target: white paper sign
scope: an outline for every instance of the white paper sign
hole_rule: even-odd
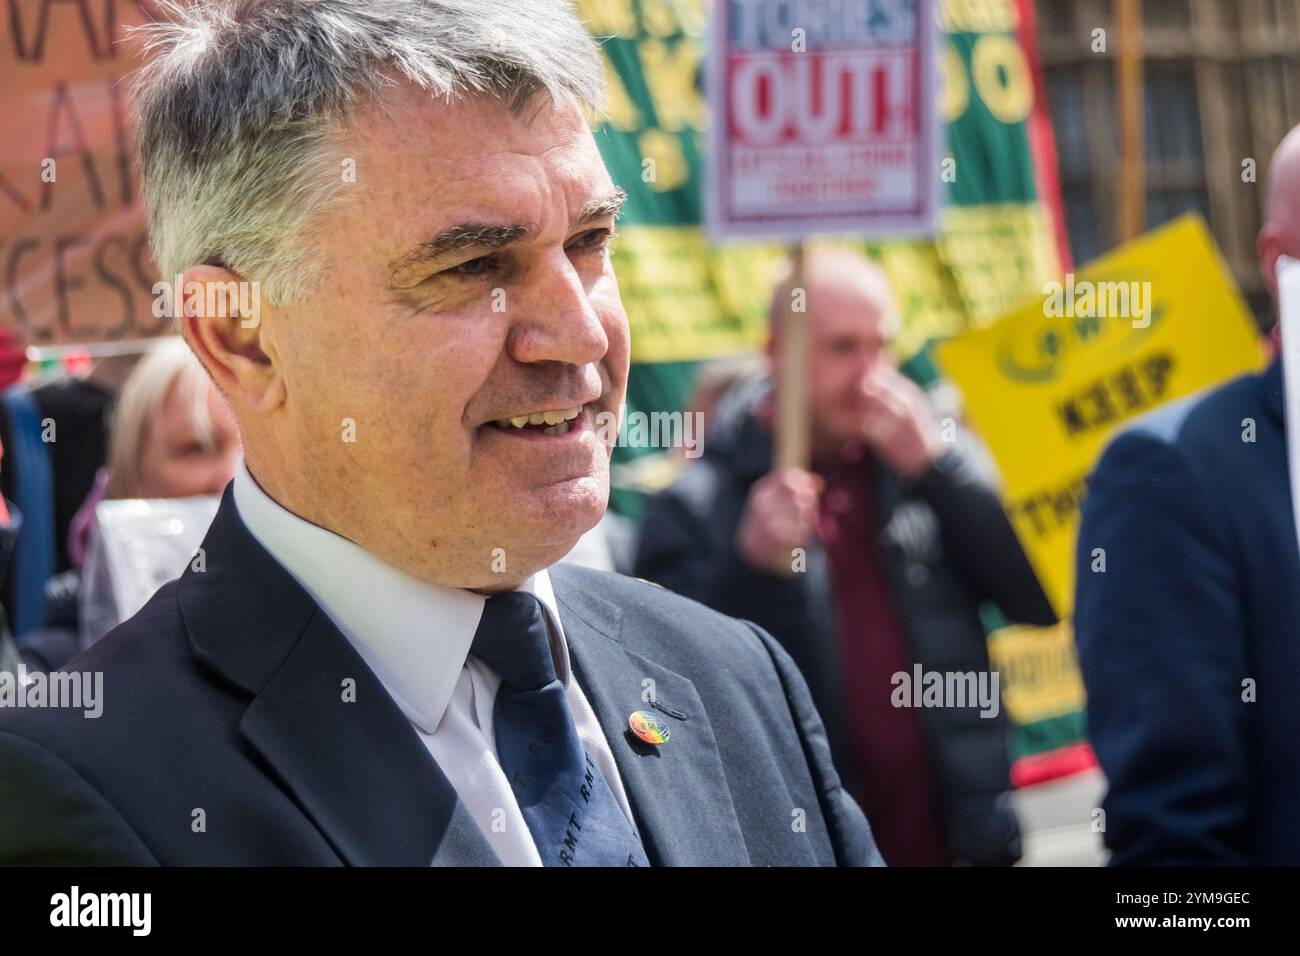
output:
[[[1292,494],[1293,516],[1296,525],[1298,546],[1300,546],[1300,261],[1282,255],[1277,262],[1278,293],[1280,317],[1285,406],[1285,422],[1290,486]]]
[[[137,613],[162,585],[181,575],[192,562],[221,502],[218,495],[175,499],[130,499],[101,501],[96,508],[96,522],[83,572],[81,592],[81,638],[83,650],[122,621]]]
[[[871,238],[935,234],[940,192],[937,150],[936,59],[937,29],[934,0],[875,0],[869,3],[827,4],[810,0],[716,0],[710,45],[708,93],[712,119],[706,183],[706,219],[712,237],[763,237],[798,240],[812,233],[852,233]]]

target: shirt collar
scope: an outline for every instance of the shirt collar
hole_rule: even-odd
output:
[[[252,535],[298,581],[345,636],[384,685],[406,717],[428,734],[440,724],[466,660],[487,599],[484,594],[425,581],[385,562],[345,538],[309,522],[288,511],[263,491],[242,461],[234,477],[233,494],[238,514]],[[517,588],[535,595],[546,611],[556,672],[567,688],[571,678],[568,651],[549,575],[542,569]]]

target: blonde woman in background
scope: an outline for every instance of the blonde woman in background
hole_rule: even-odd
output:
[[[213,384],[184,341],[177,337],[154,344],[136,365],[122,387],[113,417],[106,467],[99,473],[94,488],[74,519],[69,532],[69,551],[76,568],[50,580],[46,593],[46,617],[44,626],[21,637],[20,648],[29,670],[54,670],[64,664],[117,623],[118,615],[102,603],[109,593],[102,568],[91,557],[96,532],[96,509],[102,500],[131,499],[166,499],[219,495],[233,475],[240,456],[240,443],[234,420]]]
[[[123,386],[115,412],[107,462],[106,498],[170,498],[220,494],[234,473],[241,451],[233,417],[198,361],[180,338],[157,343],[141,360]]]

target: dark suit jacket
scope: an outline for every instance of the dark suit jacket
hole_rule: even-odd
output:
[[[1105,840],[1116,864],[1300,864],[1300,630],[1300,567],[1286,461],[1281,368],[1276,362],[1270,369],[1160,410],[1135,424],[1112,442],[1092,476],[1078,543],[1078,580],[1075,625],[1087,695],[1089,735],[1110,784],[1105,803]],[[1104,549],[1105,573],[1093,572],[1097,548]]]
[[[477,865],[499,862],[414,730],[353,648],[310,597],[243,527],[229,489],[204,543],[206,568],[167,584],[141,611],[68,665],[68,670],[103,673],[103,715],[89,720],[75,709],[0,709],[0,863]],[[651,585],[620,576],[557,565],[551,574],[576,674],[607,736],[653,865],[823,865],[879,863],[867,821],[840,784],[805,683],[787,656],[766,633]],[[686,716],[665,716],[672,738],[656,748],[642,743],[628,731],[628,715],[648,706],[641,697],[650,679],[659,703]],[[343,681],[355,679],[355,702],[343,702]]]

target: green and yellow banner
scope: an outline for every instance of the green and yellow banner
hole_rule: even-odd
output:
[[[758,351],[765,341],[768,298],[784,254],[780,246],[756,243],[709,245],[702,230],[702,151],[709,120],[704,93],[706,34],[712,7],[706,0],[577,0],[578,11],[601,42],[610,91],[606,114],[595,122],[596,137],[612,176],[630,195],[614,257],[632,328],[634,365],[629,385],[628,410],[681,410],[687,407],[696,370],[703,360]],[[1036,294],[1071,267],[1061,222],[1054,144],[1040,89],[1032,0],[939,0],[939,113],[946,127],[937,170],[945,197],[938,240],[867,244],[892,279],[904,313],[899,348],[907,371],[923,383],[933,380],[932,343],[988,324]],[[1014,749],[1027,782],[1085,766],[1081,687],[1068,630],[1001,629],[991,638],[990,647],[1003,673],[1009,711],[1019,724]],[[636,516],[643,493],[671,481],[681,460],[670,451],[619,447],[615,461],[615,508]]]
[[[614,180],[630,193],[613,257],[632,327],[634,369],[629,391],[629,409],[683,409],[698,361],[759,350],[765,341],[768,298],[784,254],[780,246],[759,243],[709,244],[702,229],[702,150],[709,117],[704,93],[706,30],[712,6],[705,0],[577,0],[577,9],[601,44],[609,88],[606,111],[594,124],[597,141]],[[893,278],[905,314],[899,349],[918,379],[931,379],[928,344],[992,320],[1061,272],[1068,259],[1061,250],[1054,154],[1048,122],[1035,84],[1032,5],[1028,0],[943,0],[938,6],[941,31],[939,108],[947,134],[936,174],[947,193],[939,240],[872,244],[868,248]],[[624,460],[649,450],[619,449]]]

